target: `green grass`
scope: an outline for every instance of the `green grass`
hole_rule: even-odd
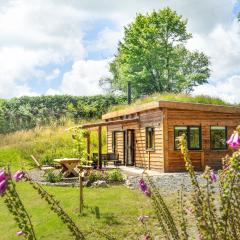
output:
[[[132,106],[135,106],[155,101],[166,100],[172,101],[187,102],[199,103],[210,104],[220,105],[231,106],[236,106],[236,105],[228,103],[228,102],[222,100],[222,99],[205,95],[198,95],[194,96],[186,94],[163,93],[161,94],[157,93],[152,95],[135,100],[130,106],[128,105],[117,105],[110,108],[110,111],[116,111],[125,109]]]
[[[74,144],[71,136],[71,132],[65,130],[76,125],[71,123],[65,126],[38,127],[34,129],[30,130],[24,130],[9,134],[0,136],[0,167],[6,165],[10,164],[12,169],[15,170],[20,168],[23,166],[27,169],[35,166],[34,162],[31,159],[30,155],[34,155],[40,162],[45,163],[51,163],[54,158],[72,157],[76,157],[76,153],[74,150]],[[91,135],[91,152],[97,152],[97,132],[92,130]],[[104,128],[103,131],[103,152],[107,151],[106,150],[106,136]]]
[[[143,233],[143,228],[136,218],[142,214],[152,215],[150,200],[137,190],[130,190],[123,186],[112,186],[108,188],[85,188],[84,191],[85,206],[83,215],[79,217],[78,210],[78,203],[79,193],[78,188],[60,187],[45,187],[45,189],[55,196],[59,200],[64,208],[77,224],[81,230],[87,234],[87,239],[103,239],[91,230],[91,227],[98,229],[106,233],[109,233],[117,237],[117,239],[138,239]],[[30,213],[36,231],[37,239],[52,240],[56,239],[60,240],[73,239],[70,235],[68,230],[52,211],[50,211],[49,207],[31,187],[28,183],[18,183],[17,188],[29,213]],[[1,240],[18,239],[20,238],[15,236],[18,229],[12,217],[3,203],[3,199],[0,197],[0,213],[1,225],[0,232]]]

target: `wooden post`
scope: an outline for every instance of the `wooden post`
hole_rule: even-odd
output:
[[[79,201],[80,199],[79,204],[79,213],[81,214],[83,210],[83,179],[82,175],[83,171],[82,172],[82,167],[80,167],[79,176],[79,190],[80,196],[78,197],[80,197]]]
[[[98,169],[101,169],[102,167],[102,128],[100,125],[98,128]]]
[[[148,151],[148,170],[150,170],[150,151]]]
[[[88,133],[86,137],[87,139],[87,156],[88,154],[87,158],[89,162],[90,159],[90,145],[91,141],[90,136],[90,132],[89,135]]]
[[[201,163],[202,171],[206,170],[205,169],[205,160],[204,151],[202,151],[201,154]]]

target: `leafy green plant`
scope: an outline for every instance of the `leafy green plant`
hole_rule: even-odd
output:
[[[19,236],[23,235],[26,239],[31,240],[36,240],[36,237],[34,229],[32,223],[31,219],[23,203],[20,198],[18,193],[16,189],[16,185],[14,182],[9,168],[8,167],[8,172],[1,170],[0,173],[0,196],[4,197],[4,202],[9,211],[14,217],[14,219],[18,226],[20,230],[16,233],[18,237]],[[22,171],[18,171],[14,176],[15,180],[17,181],[21,180],[24,176],[24,174]]]
[[[189,174],[193,188],[190,206],[184,203],[183,195],[181,193],[179,204],[180,214],[181,216],[180,227],[174,219],[159,190],[155,185],[151,177],[147,176],[147,178],[149,187],[142,178],[139,183],[141,189],[145,194],[146,196],[151,197],[156,216],[162,233],[165,239],[172,240],[186,240],[191,239],[190,231],[192,227],[197,234],[194,238],[210,240],[233,240],[240,239],[240,219],[239,217],[240,211],[240,131],[240,125],[227,142],[234,150],[231,156],[227,155],[223,161],[223,169],[218,172],[218,177],[213,170],[208,167],[207,166],[202,176],[204,183],[200,184],[193,167],[191,160],[188,155],[186,139],[184,135],[179,138],[181,150],[184,158],[186,169]],[[192,226],[192,218],[189,218],[187,212],[189,212],[195,220],[195,226]],[[152,233],[146,233],[147,239],[151,239]],[[220,189],[217,192],[216,188]]]
[[[101,171],[97,171],[97,170],[95,171],[91,171],[87,178],[88,180],[87,182],[88,186],[91,186],[92,183],[99,180],[106,180],[106,176]]]
[[[123,180],[123,176],[120,170],[116,169],[112,170],[111,170],[107,172],[107,180],[110,182],[122,182]]]
[[[45,177],[45,180],[48,182],[53,183],[60,182],[62,180],[63,176],[61,173],[59,173],[57,174],[51,171],[47,173]]]

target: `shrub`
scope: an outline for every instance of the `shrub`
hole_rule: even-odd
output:
[[[88,179],[88,184],[86,185],[90,186],[93,182],[100,180],[106,180],[106,176],[104,175],[105,174],[99,171],[93,171],[89,174]]]
[[[107,180],[110,182],[122,182],[123,180],[123,176],[120,170],[116,169],[115,169],[113,170],[112,170],[108,172],[107,173]]]
[[[52,172],[48,172],[46,176],[45,175],[45,179],[47,182],[54,183],[59,182],[61,181],[63,176],[62,176],[61,172],[60,174],[56,174]]]

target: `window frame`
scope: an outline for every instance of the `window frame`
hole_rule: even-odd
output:
[[[150,127],[146,127],[145,130],[145,145],[146,143],[145,147],[146,151],[155,151],[155,127],[149,126]],[[152,145],[153,145],[150,149],[148,146],[148,130],[149,128],[153,129],[153,134]]]
[[[175,128],[178,127],[186,127],[187,133],[186,139],[187,141],[187,146],[188,150],[194,151],[198,151],[202,150],[202,129],[201,125],[174,125],[174,150],[179,150],[181,149],[177,148],[175,139],[176,139],[177,136],[176,135]],[[190,148],[190,129],[192,128],[198,128],[199,130],[199,148]]]
[[[225,129],[225,139],[227,142],[228,132],[228,127],[226,126],[214,125],[210,125],[210,130],[209,128],[210,134],[210,150],[217,151],[224,151],[228,150],[228,146],[226,142],[225,144],[225,148],[213,148],[212,145],[212,139],[211,128],[214,127],[224,127]]]
[[[112,152],[115,153],[116,151],[116,135],[117,131],[112,131]]]

